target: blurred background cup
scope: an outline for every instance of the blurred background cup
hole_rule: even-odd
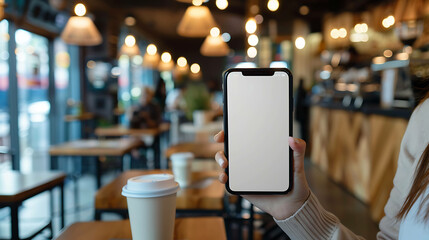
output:
[[[186,187],[190,185],[191,181],[191,165],[194,158],[194,157],[193,153],[189,152],[183,152],[179,153],[176,153],[171,155],[170,160],[171,158],[172,168],[175,180],[179,183],[180,187]]]
[[[149,174],[128,179],[127,183],[122,190],[122,195],[127,197],[127,202],[133,240],[150,240],[173,239],[176,204],[176,194],[179,189],[178,183],[174,181],[174,176],[170,174]]]
[[[193,112],[193,121],[195,126],[200,127],[201,127],[203,126],[212,121],[213,115],[211,111],[201,110],[197,110]]]

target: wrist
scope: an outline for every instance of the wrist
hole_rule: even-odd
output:
[[[301,209],[304,204],[308,199],[310,195],[310,191],[308,189],[308,192],[304,195],[305,197],[297,199],[294,201],[288,201],[278,206],[277,208],[273,209],[272,213],[271,215],[277,220],[283,220],[289,218],[295,214],[295,213]]]

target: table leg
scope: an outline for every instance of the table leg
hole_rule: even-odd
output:
[[[54,220],[54,189],[50,189],[49,193],[50,197],[50,222],[49,227],[50,231],[50,235],[49,239],[52,239],[54,235],[53,228],[53,224],[52,224]]]
[[[164,153],[163,155],[162,149],[167,149],[168,145],[169,138],[169,134],[166,134],[169,132],[162,132],[161,134],[160,145],[161,161],[162,161],[160,165],[161,165],[161,169],[168,169],[168,161],[165,155]]]
[[[154,154],[154,165],[155,169],[160,169],[161,154],[161,150],[160,137],[161,136],[157,135],[154,140],[153,146]]]
[[[53,170],[58,169],[58,162],[57,158],[59,157],[56,156],[51,156],[50,159],[50,169]]]
[[[97,188],[98,190],[101,186],[101,168],[102,166],[100,158],[97,158],[96,171]]]
[[[249,215],[250,215],[249,220],[249,226],[248,230],[249,228],[248,238],[249,240],[253,240],[254,227],[253,223],[254,225],[254,211],[253,204],[250,204]]]
[[[17,240],[19,239],[19,235],[18,218],[18,211],[19,203],[14,203],[10,206],[11,210],[11,230],[12,240]]]
[[[101,220],[101,212],[100,211],[96,209],[95,212],[94,217],[96,221]]]
[[[65,211],[64,207],[65,209],[64,202],[64,183],[63,181],[60,185],[60,204],[61,220],[61,226],[60,224],[61,229],[63,229],[65,225]]]

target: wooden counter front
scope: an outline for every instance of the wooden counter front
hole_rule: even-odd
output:
[[[337,182],[343,185],[360,199],[369,205],[372,217],[376,222],[384,216],[384,207],[389,197],[393,184],[393,178],[396,172],[400,146],[402,138],[408,123],[406,119],[341,110],[337,110],[313,106],[311,110],[311,138],[311,160],[325,171]]]

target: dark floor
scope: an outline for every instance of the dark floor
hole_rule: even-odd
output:
[[[336,215],[345,226],[355,233],[367,239],[376,239],[376,235],[379,230],[378,228],[378,224],[373,221],[370,216],[369,208],[351,194],[335,183],[322,171],[316,166],[315,166],[308,161],[306,161],[306,174],[310,187],[321,203],[326,209]]]
[[[329,179],[326,174],[306,160],[306,168],[307,176],[310,186],[324,207],[333,213],[340,219],[343,224],[349,228],[355,233],[367,239],[374,239],[378,230],[377,224],[371,220],[369,211],[367,207],[349,193]],[[66,182],[65,192],[66,226],[77,221],[89,221],[93,220],[94,207],[95,179],[92,175],[84,175],[79,180],[78,185],[79,193],[78,206],[75,205],[74,190],[74,184],[70,181]],[[49,218],[49,194],[41,194],[23,203],[20,212],[20,230],[24,235],[34,229]],[[10,225],[9,208],[0,209],[0,239],[6,239],[10,238]],[[274,227],[270,217],[264,216],[264,222],[260,221],[256,222],[256,229],[266,229]],[[54,233],[58,235],[59,229],[59,214],[55,211],[54,226]],[[118,173],[111,172],[103,177],[103,183],[106,183],[113,179]],[[121,219],[116,214],[103,214],[103,220],[112,220]],[[285,239],[279,232],[272,231],[276,239]],[[38,236],[34,239],[46,239],[46,233]]]

